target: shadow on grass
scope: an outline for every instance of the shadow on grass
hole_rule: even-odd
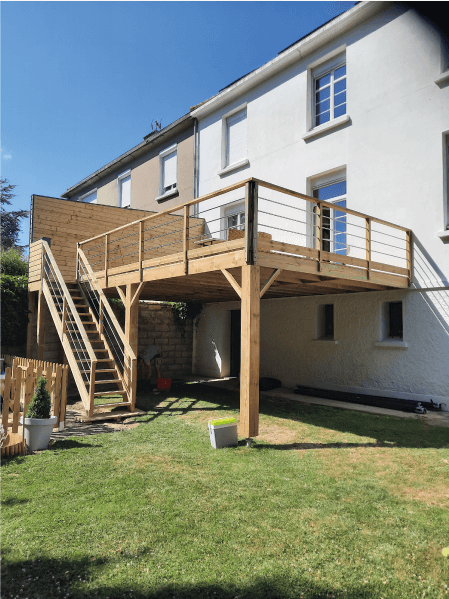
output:
[[[96,448],[102,447],[102,445],[93,444],[89,443],[85,443],[78,441],[75,437],[71,437],[66,439],[59,439],[54,441],[49,447],[50,450],[62,450],[83,448],[87,449]]]
[[[79,559],[67,560],[58,560],[41,557],[41,559],[20,561],[9,564],[6,557],[2,577],[2,595],[4,599],[22,597],[51,599],[57,597],[67,597],[71,599],[92,598],[115,599],[207,599],[295,599],[301,597],[305,599],[323,599],[333,597],[340,599],[371,599],[379,596],[380,589],[368,584],[338,591],[330,586],[306,579],[307,575],[288,573],[280,573],[275,576],[266,576],[254,575],[250,583],[192,583],[179,580],[175,582],[163,581],[155,564],[148,563],[147,581],[142,574],[142,569],[133,573],[129,567],[126,570],[126,580],[104,583],[97,577],[104,576],[104,567],[113,572],[113,568],[129,566],[129,559],[105,558],[95,559],[87,556]]]
[[[292,444],[286,445],[277,445],[263,444],[258,447],[270,447],[278,449],[301,449],[358,447],[449,448],[449,432],[447,428],[433,426],[429,427],[424,420],[409,419],[392,416],[385,416],[325,406],[321,406],[284,399],[261,397],[260,402],[260,411],[261,415],[285,419],[340,432],[377,439],[371,443]],[[229,410],[239,410],[239,396],[234,390],[220,389],[198,384],[187,384],[174,387],[168,394],[139,394],[136,406],[148,412],[143,421],[150,422],[160,417],[179,416],[195,413]],[[204,407],[203,401],[213,405]]]
[[[4,507],[10,507],[27,503],[29,502],[29,499],[20,499],[13,497],[10,498],[5,500],[1,500],[1,505]]]

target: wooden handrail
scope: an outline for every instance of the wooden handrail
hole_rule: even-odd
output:
[[[121,327],[117,320],[103,291],[99,284],[93,271],[83,251],[78,243],[78,261],[81,260],[88,273],[90,282],[93,286],[101,299],[101,304],[108,314],[115,327],[126,352],[131,360],[138,360],[130,345],[128,343]],[[77,274],[77,281],[80,282],[80,276],[79,267],[78,265]]]
[[[72,313],[74,319],[77,325],[90,359],[92,363],[96,363],[97,359],[94,353],[88,337],[85,331],[84,327],[69,291],[62,276],[48,244],[46,241],[42,240],[43,252],[42,258],[44,259],[44,254],[47,254],[60,287],[66,300],[66,310],[68,306]]]

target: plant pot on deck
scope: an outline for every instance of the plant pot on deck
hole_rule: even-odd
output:
[[[53,428],[58,420],[57,416],[53,416],[49,418],[24,418],[23,415],[20,419],[20,423],[24,425],[24,437],[28,448],[32,451],[39,451],[47,448],[49,443]]]

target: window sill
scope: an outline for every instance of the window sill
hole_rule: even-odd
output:
[[[447,83],[449,83],[449,70],[447,70],[438,77],[435,81],[435,82],[437,85],[441,85]]]
[[[170,190],[167,192],[155,198],[156,201],[158,202],[162,202],[169,198],[179,194],[179,191],[177,187],[176,189]]]
[[[374,343],[375,348],[376,347],[388,349],[407,349],[408,347],[408,343],[403,341],[391,339],[391,340],[378,341]]]
[[[446,244],[449,243],[449,230],[444,230],[446,231],[442,231],[437,234],[441,241]]]
[[[318,126],[313,129],[302,136],[302,140],[307,140],[319,135],[320,134],[328,131],[338,127],[350,121],[350,118],[348,114],[339,117],[327,123]]]
[[[331,338],[322,337],[322,338],[315,339],[312,341],[316,342],[328,344],[335,345],[339,344],[339,341]]]
[[[243,160],[228,166],[218,172],[218,175],[221,176],[225,175],[244,166],[249,164],[249,159],[245,159]]]

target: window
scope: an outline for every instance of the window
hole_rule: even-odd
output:
[[[403,340],[403,310],[402,301],[397,302],[387,302],[384,306],[384,316],[385,332],[384,339],[390,339]]]
[[[323,339],[334,340],[334,304],[323,304],[318,306],[317,319],[317,339]]]
[[[226,148],[225,153],[225,162],[224,167],[239,163],[247,158],[247,112],[246,107],[244,109],[234,113],[226,118],[226,140],[225,144]]]
[[[159,154],[160,166],[160,174],[159,197],[156,199],[160,199],[167,195],[174,195],[177,191],[177,144],[176,144],[166,149]]]
[[[322,210],[321,221],[322,251],[331,252],[342,255],[346,255],[350,252],[347,243],[347,222],[346,213],[326,206]],[[316,184],[313,189],[313,197],[333,204],[337,206],[346,207],[346,179],[342,178],[322,185]],[[317,208],[315,208],[314,229],[314,236],[316,240],[318,236],[317,223]],[[317,240],[314,245],[317,246]]]
[[[235,204],[225,209],[224,214],[224,218],[225,238],[229,240],[237,238],[241,236],[241,234],[232,233],[231,231],[244,231],[245,227],[245,217],[244,204],[240,202],[239,204]]]
[[[95,189],[81,196],[80,195],[79,201],[86,203],[97,203],[97,189]]]
[[[124,208],[130,207],[131,201],[131,171],[127,171],[118,176],[118,206]]]
[[[346,114],[346,65],[342,64],[324,73],[314,77],[314,126],[318,126],[345,114]]]

